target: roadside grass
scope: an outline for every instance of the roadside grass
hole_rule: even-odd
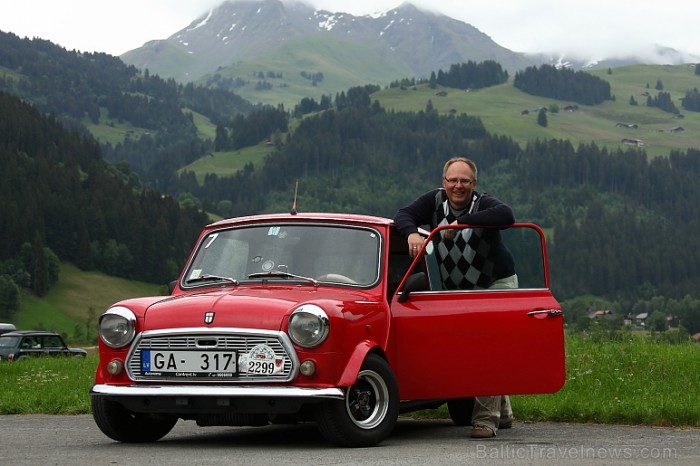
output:
[[[700,356],[700,345],[692,343],[672,344],[654,341],[647,335],[630,334],[614,340],[601,340],[594,335],[571,334],[566,337],[567,378],[564,387],[555,394],[510,396],[516,421],[593,422],[597,423],[700,427],[700,397],[696,396],[700,384],[700,372],[696,369]],[[420,413],[420,417],[450,417],[444,405],[436,410],[430,410]]]
[[[696,395],[700,385],[700,373],[697,369],[697,364],[700,359],[700,345],[692,343],[674,344],[650,341],[646,335],[630,335],[623,341],[597,341],[593,338],[579,334],[567,338],[567,377],[565,385],[558,393],[550,395],[514,396],[512,402],[516,418],[534,420],[636,424],[663,426],[700,426],[700,398]]]
[[[99,360],[95,351],[88,351],[88,356],[84,358],[33,358],[12,362],[3,362],[0,366],[0,414],[6,415],[15,414],[57,414],[64,415],[83,414],[91,412],[89,391],[94,382],[94,374]]]
[[[565,386],[558,393],[543,395],[525,395],[511,396],[516,420],[521,422],[534,421],[585,422],[663,426],[700,427],[700,399],[697,395],[697,389],[700,385],[700,372],[696,370],[700,354],[700,345],[690,343],[674,344],[654,341],[647,335],[629,335],[614,341],[597,339],[593,336],[576,334],[567,336],[567,376]],[[90,350],[87,358],[53,359],[33,359],[0,364],[0,414],[78,414],[91,413],[89,394],[98,360],[94,350]],[[426,418],[449,418],[446,406],[437,409],[421,411],[412,416]]]

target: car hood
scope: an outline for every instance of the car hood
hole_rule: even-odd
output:
[[[353,291],[308,287],[286,288],[271,287],[235,288],[228,287],[217,291],[189,294],[166,298],[150,305],[144,314],[143,330],[152,330],[165,328],[220,327],[252,328],[274,330],[282,329],[286,317],[301,304],[312,302],[321,306],[331,315],[341,313],[346,305],[354,301],[368,298],[365,294]]]

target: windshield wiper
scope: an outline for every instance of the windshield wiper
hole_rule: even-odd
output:
[[[204,281],[224,281],[230,283],[234,285],[238,285],[239,284],[238,280],[234,279],[234,278],[215,275],[209,274],[204,274],[204,275],[186,280],[187,283],[190,283]]]
[[[267,272],[262,272],[252,273],[248,275],[248,279],[263,278],[288,278],[301,280],[309,282],[315,286],[319,286],[319,282],[312,278],[293,274],[288,272],[280,271],[271,271]]]

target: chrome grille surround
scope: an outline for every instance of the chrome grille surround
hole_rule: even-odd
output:
[[[144,331],[138,334],[131,347],[126,359],[126,368],[129,378],[134,381],[151,382],[169,382],[212,383],[216,384],[229,383],[254,383],[287,382],[295,378],[299,370],[299,361],[290,339],[285,332],[256,329],[226,328],[202,328],[186,328],[155,330]],[[282,374],[270,375],[239,373],[234,377],[223,380],[212,380],[200,378],[142,376],[140,368],[141,351],[145,349],[176,350],[196,350],[204,348],[197,343],[202,340],[207,340],[206,349],[227,350],[235,350],[238,356],[246,354],[255,346],[261,344],[266,344],[278,355],[283,355],[285,359]],[[216,345],[208,344],[215,339]]]

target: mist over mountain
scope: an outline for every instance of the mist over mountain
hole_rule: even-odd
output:
[[[298,42],[301,48],[309,44],[299,39],[311,37],[326,37],[333,43],[361,49],[369,56],[378,57],[384,61],[386,67],[405,73],[392,78],[416,77],[423,78],[440,69],[448,69],[452,64],[470,61],[481,62],[487,60],[498,61],[506,70],[513,71],[537,63],[523,54],[513,52],[497,44],[488,36],[470,25],[443,15],[421,10],[409,3],[405,3],[378,16],[361,16],[318,10],[304,3],[287,4],[277,0],[224,2],[165,40],[152,41],[121,56],[125,62],[161,75],[184,81],[195,80],[222,67],[242,62],[259,60],[283,47],[289,47]],[[370,71],[365,77],[368,82],[377,81]],[[329,53],[340,53],[337,49]]]
[[[296,70],[293,61],[300,61],[299,55],[314,55],[308,58],[311,67],[342,55],[343,47],[355,50],[355,56],[364,54],[369,65],[365,67],[358,58],[334,64],[336,74],[350,71],[363,77],[352,84],[372,83],[385,84],[388,76],[392,79],[429,77],[431,72],[448,69],[453,64],[494,60],[511,73],[531,65],[550,64],[578,69],[610,67],[641,63],[656,64],[677,64],[700,61],[698,57],[659,45],[627,53],[615,53],[602,57],[585,57],[575,53],[543,53],[529,54],[511,51],[496,43],[486,34],[469,24],[442,14],[420,9],[408,2],[380,14],[359,16],[316,9],[304,2],[283,2],[279,0],[238,0],[225,1],[164,40],[154,40],[120,56],[127,63],[182,82],[195,81],[220,70],[272,59],[280,70]],[[334,71],[325,70],[325,74],[333,76]],[[381,62],[383,67],[371,66]]]

